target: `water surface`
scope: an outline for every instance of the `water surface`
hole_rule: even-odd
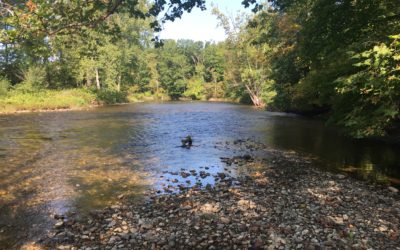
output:
[[[219,159],[234,154],[221,147],[217,147],[218,143],[249,138],[277,149],[290,150],[315,156],[323,162],[322,166],[331,170],[341,169],[361,178],[376,180],[400,179],[400,149],[398,145],[392,145],[381,142],[361,141],[354,140],[341,136],[335,129],[326,128],[322,122],[288,114],[268,112],[254,109],[248,106],[223,103],[179,103],[137,104],[99,108],[87,111],[79,111],[23,114],[0,116],[0,246],[7,248],[23,245],[27,241],[36,238],[51,228],[52,223],[49,214],[63,214],[69,211],[84,212],[111,204],[121,193],[140,200],[142,192],[150,188],[162,189],[166,179],[178,178],[167,173],[193,169],[200,170],[210,166],[209,172],[215,173],[224,171],[224,165]],[[194,147],[187,149],[179,147],[180,139],[190,134],[194,139]],[[213,182],[213,177],[202,179],[204,184]],[[195,179],[190,176],[191,185],[195,183]]]

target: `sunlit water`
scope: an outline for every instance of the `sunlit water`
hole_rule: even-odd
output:
[[[385,180],[390,179],[395,182],[400,178],[400,146],[386,144],[382,142],[358,141],[343,137],[334,130],[326,128],[322,122],[291,115],[261,111],[248,106],[220,103],[195,103],[137,104],[99,108],[88,111],[37,113],[0,116],[0,247],[9,248],[22,245],[25,241],[34,239],[49,230],[53,223],[49,217],[51,213],[63,214],[69,211],[84,212],[109,205],[121,194],[139,199],[142,192],[150,188],[161,189],[167,178],[176,178],[183,182],[178,176],[170,176],[167,172],[195,169],[199,171],[208,166],[210,174],[224,171],[224,164],[220,162],[220,157],[230,156],[234,153],[216,145],[223,142],[250,138],[276,149],[291,150],[313,156],[321,160],[326,168],[333,170],[343,169],[359,177],[375,180]],[[187,149],[179,147],[180,139],[190,134],[194,139],[194,147]],[[214,184],[211,176],[201,180],[205,183]],[[184,180],[190,180],[193,185],[196,179],[190,177]]]

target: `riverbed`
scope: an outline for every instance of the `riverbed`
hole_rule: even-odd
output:
[[[0,245],[5,248],[16,248],[40,237],[52,229],[54,215],[72,213],[84,214],[93,209],[105,208],[123,196],[133,201],[145,199],[142,194],[151,188],[164,192],[166,183],[170,185],[185,183],[189,187],[198,181],[193,177],[181,179],[173,173],[192,169],[200,171],[206,167],[211,175],[227,171],[220,157],[231,157],[241,153],[226,149],[223,144],[247,139],[264,144],[274,149],[303,154],[321,163],[316,166],[328,171],[337,172],[373,182],[397,184],[400,177],[400,146],[374,141],[359,141],[346,138],[334,129],[325,127],[323,122],[289,114],[267,112],[247,106],[227,103],[172,102],[168,103],[146,103],[98,108],[87,111],[70,111],[66,112],[14,114],[0,117]],[[195,141],[190,149],[180,147],[180,140],[189,134]],[[214,185],[214,177],[200,178],[203,185]],[[232,176],[240,176],[240,172],[233,171]]]

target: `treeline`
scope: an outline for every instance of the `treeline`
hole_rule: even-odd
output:
[[[23,109],[29,109],[29,101],[54,100],[55,108],[67,106],[71,99],[78,106],[88,102],[107,103],[131,101],[148,98],[171,99],[185,98],[206,100],[212,98],[224,98],[252,103],[257,106],[275,110],[322,116],[330,123],[338,126],[353,137],[381,136],[398,127],[400,102],[400,5],[397,0],[372,1],[368,0],[272,0],[262,3],[251,0],[243,1],[245,5],[252,5],[255,13],[251,15],[240,13],[233,17],[226,16],[217,9],[212,10],[227,34],[226,41],[219,43],[184,40],[166,40],[161,47],[153,39],[159,30],[156,17],[167,5],[176,12],[166,14],[166,20],[173,20],[184,11],[196,6],[204,6],[204,2],[199,0],[177,1],[157,1],[153,3],[109,0],[79,5],[76,1],[48,4],[41,1],[27,1],[23,3],[5,5],[0,20],[1,33],[0,62],[0,107],[21,105]],[[60,96],[65,89],[69,91]]]
[[[35,95],[46,90],[59,90],[69,88],[83,88],[97,94],[101,100],[109,103],[126,101],[144,96],[159,98],[166,98],[177,99],[181,97],[196,99],[208,99],[214,97],[223,97],[222,85],[224,70],[224,58],[222,45],[209,42],[205,43],[188,40],[169,40],[163,41],[163,46],[155,46],[151,39],[156,35],[150,25],[152,19],[140,19],[131,17],[126,13],[117,13],[110,16],[107,20],[107,29],[82,28],[78,31],[66,34],[57,34],[53,36],[33,37],[22,42],[3,43],[0,52],[0,69],[1,79],[0,94],[4,97],[11,97],[21,93]],[[4,28],[13,30],[11,26],[7,28],[7,24],[3,24]]]

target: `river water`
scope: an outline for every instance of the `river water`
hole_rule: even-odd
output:
[[[179,171],[183,168],[188,169],[200,169],[206,166],[212,166],[213,173],[224,171],[224,166],[219,159],[233,154],[217,144],[240,139],[249,139],[264,143],[273,148],[298,152],[317,158],[322,162],[321,166],[331,171],[344,171],[356,177],[376,181],[392,181],[395,186],[400,176],[400,147],[382,142],[359,141],[346,138],[333,129],[325,127],[322,122],[293,115],[263,111],[248,106],[224,103],[182,102],[170,103],[146,103],[98,108],[85,111],[77,111],[21,114],[0,116],[0,248],[12,248],[19,247],[47,232],[53,225],[50,215],[71,212],[84,213],[93,209],[101,208],[114,202],[120,194],[139,199],[142,192],[150,188],[162,189],[169,172]],[[180,148],[180,139],[190,134],[194,140],[194,146],[190,149]],[[212,184],[213,178],[205,178],[202,182]]]

